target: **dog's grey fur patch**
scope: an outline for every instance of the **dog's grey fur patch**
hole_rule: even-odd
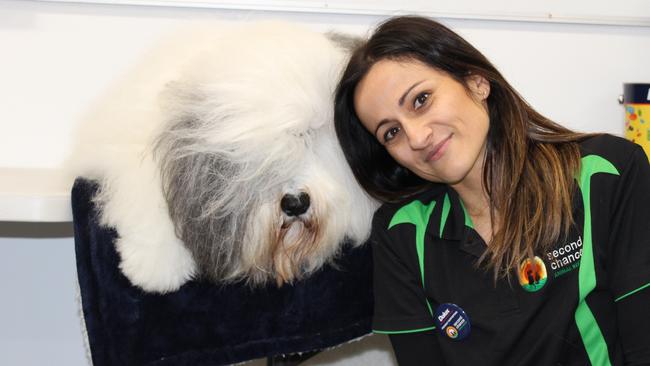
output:
[[[191,252],[200,270],[200,274],[216,281],[231,277],[239,270],[236,266],[239,262],[249,215],[260,204],[251,196],[243,198],[226,189],[232,186],[232,178],[238,176],[240,168],[222,155],[206,152],[196,152],[189,150],[198,142],[179,131],[190,129],[196,130],[197,120],[185,119],[161,135],[156,145],[156,151],[159,155],[163,186],[163,193],[167,202],[170,216],[175,226],[176,234]],[[238,210],[228,210],[229,204],[241,205]],[[222,202],[224,205],[213,205],[214,202]]]

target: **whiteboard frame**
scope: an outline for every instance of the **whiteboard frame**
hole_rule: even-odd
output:
[[[435,12],[417,9],[404,9],[400,10],[386,9],[371,9],[367,7],[340,7],[330,6],[327,1],[320,1],[316,3],[297,0],[266,0],[242,1],[206,0],[200,1],[184,0],[35,0],[40,2],[115,5],[162,7],[197,8],[239,10],[251,10],[281,12],[290,12],[347,15],[358,15],[391,16],[408,13],[416,13],[420,15],[438,18],[457,19],[470,19],[504,21],[533,22],[609,25],[650,27],[650,16],[615,16],[571,15],[555,14],[548,12],[534,12],[517,14],[500,12],[492,13],[486,13],[482,12],[469,14],[465,13]]]

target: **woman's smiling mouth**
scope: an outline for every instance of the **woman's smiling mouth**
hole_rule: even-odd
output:
[[[434,162],[438,160],[443,156],[446,149],[450,140],[453,136],[453,132],[450,135],[435,145],[433,149],[427,154],[426,158],[426,162]]]

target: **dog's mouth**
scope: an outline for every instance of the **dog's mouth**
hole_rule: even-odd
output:
[[[281,230],[289,230],[293,226],[303,225],[310,226],[311,215],[308,213],[297,216],[291,216],[283,215],[280,227]]]
[[[277,231],[272,251],[273,269],[278,287],[285,283],[291,283],[295,280],[301,278],[309,264],[310,259],[318,249],[318,245],[322,232],[322,222],[314,213],[314,208],[308,194],[304,192],[284,196],[281,203],[281,224]]]
[[[303,277],[305,268],[309,267],[309,259],[318,249],[317,244],[322,231],[318,228],[318,223],[312,220],[308,220],[304,221],[297,219],[290,224],[285,225],[279,230],[278,237],[273,255],[273,266],[276,278],[277,285],[280,286],[285,283],[291,283],[295,280]]]

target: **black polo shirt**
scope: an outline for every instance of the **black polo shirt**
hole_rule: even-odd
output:
[[[432,333],[441,358],[441,365],[622,365],[623,361],[616,312],[617,302],[643,291],[650,291],[650,169],[647,158],[640,147],[620,138],[602,134],[581,142],[581,172],[577,177],[579,188],[574,197],[574,224],[567,238],[558,242],[554,249],[544,253],[535,253],[535,259],[523,262],[518,270],[513,270],[509,279],[503,278],[494,283],[493,272],[476,267],[477,260],[486,249],[486,244],[472,227],[471,221],[454,189],[441,186],[401,204],[384,205],[375,215],[372,236],[375,265],[375,301],[374,332],[387,334]],[[434,318],[438,305],[451,302],[463,309],[472,327],[466,339],[452,339],[435,327]],[[650,317],[649,303],[647,309],[637,316]],[[647,343],[650,349],[650,336],[646,335]]]

